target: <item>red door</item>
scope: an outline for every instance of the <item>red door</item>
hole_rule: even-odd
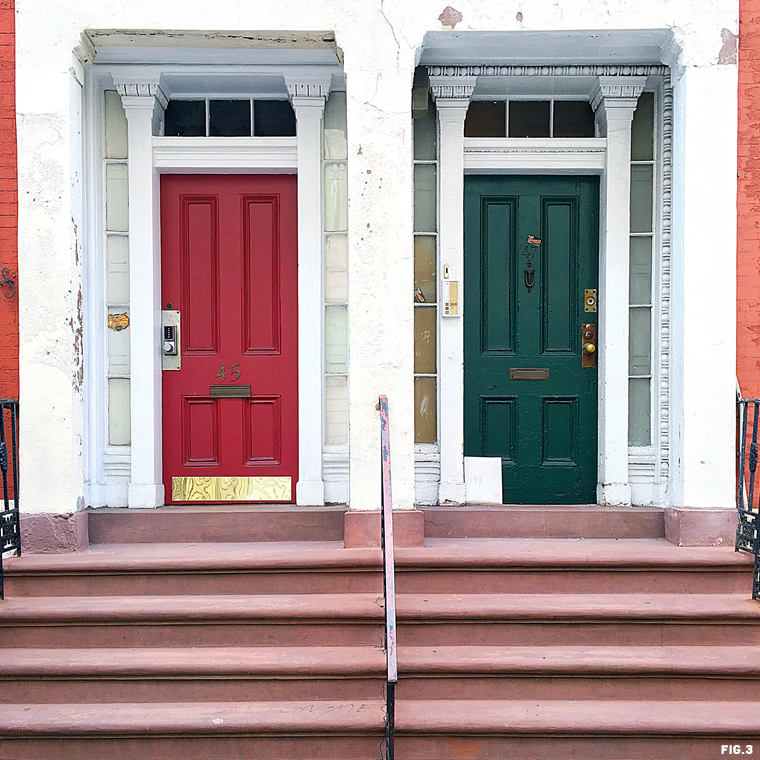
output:
[[[167,503],[203,501],[293,501],[298,468],[297,319],[297,195],[295,175],[163,175],[161,180],[162,296],[164,310],[179,310],[179,370],[163,370],[163,469]]]

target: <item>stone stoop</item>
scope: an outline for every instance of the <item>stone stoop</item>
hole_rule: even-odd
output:
[[[312,510],[309,541],[293,509],[267,515],[229,509],[221,518],[221,541],[210,541],[213,508],[149,514],[110,510],[91,515],[89,550],[70,554],[25,556],[7,560],[6,599],[0,607],[0,760],[145,760],[201,758],[296,760],[378,760],[384,753],[384,671],[381,557],[378,548],[344,548],[340,535],[342,512]],[[718,758],[723,744],[750,744],[760,753],[760,716],[756,708],[760,679],[760,606],[750,600],[752,560],[723,547],[677,547],[665,540],[657,510],[564,509],[565,529],[545,520],[550,508],[456,512],[453,507],[427,511],[425,547],[396,547],[399,677],[396,712],[396,757],[400,760],[502,760],[645,760]]]

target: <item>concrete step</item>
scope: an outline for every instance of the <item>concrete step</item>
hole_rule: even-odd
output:
[[[379,647],[274,647],[253,648],[235,647],[45,649],[0,649],[0,703],[133,702],[201,702],[333,700],[356,701],[379,699],[384,692],[385,654]],[[447,646],[443,647],[401,647],[398,652],[399,670],[398,698],[404,700],[432,700],[445,693],[448,699],[503,700],[656,700],[752,701],[760,685],[760,647],[562,647],[477,647]]]
[[[268,595],[52,597],[7,598],[0,609],[0,636],[17,647],[208,646],[376,646],[382,644],[382,596],[371,594]],[[745,595],[691,594],[402,594],[397,596],[398,640],[400,646],[519,646],[527,642],[537,646],[562,644],[590,646],[613,645],[760,645],[760,606]]]
[[[341,760],[377,760],[384,729],[384,703],[380,701],[299,701],[287,702],[104,704],[0,704],[0,757],[4,760],[100,760],[115,757],[125,760],[206,758],[219,757],[232,760],[255,757],[289,760],[308,757]]]
[[[342,541],[345,506],[331,507],[297,507],[293,505],[269,504],[243,505],[216,504],[212,505],[169,507],[141,510],[132,509],[102,508],[88,510],[89,539],[91,544],[112,543],[175,543],[297,541]]]
[[[729,756],[725,745],[740,745],[743,753],[757,753],[760,722],[755,701],[736,702],[680,701],[667,702],[528,700],[502,701],[452,700],[428,701],[399,700],[396,709],[396,755],[405,760],[453,760],[466,757],[472,760],[491,760],[508,757],[548,760],[660,760],[667,758],[706,760]]]
[[[226,595],[62,597],[24,597],[6,599],[0,607],[0,640],[12,642],[15,647],[103,647],[276,646],[380,646],[383,640],[383,619],[382,596],[375,594],[293,594],[289,595]]]
[[[583,538],[590,539],[619,538],[660,538],[665,536],[664,510],[654,507],[604,507],[596,505],[567,506],[563,505],[532,506],[525,505],[469,505],[446,507],[421,507],[425,515],[425,536],[433,538]]]
[[[169,595],[333,593],[381,593],[381,555],[379,549],[344,549],[341,542],[315,541],[311,542],[100,544],[78,553],[51,555],[27,555],[6,561],[6,592],[10,598],[25,596]],[[724,547],[687,548],[675,546],[663,539],[428,539],[425,547],[396,549],[397,592],[401,593],[720,593],[750,593],[753,558]]]

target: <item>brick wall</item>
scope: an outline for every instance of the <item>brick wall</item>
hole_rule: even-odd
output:
[[[739,71],[738,198],[737,323],[737,374],[744,397],[760,397],[760,0],[740,0]]]
[[[0,0],[0,271],[7,266],[15,283],[17,279],[17,185],[15,99],[14,81],[15,77],[14,10],[15,0]],[[6,288],[0,285],[0,398],[18,398],[18,362],[19,350],[18,327],[18,297],[5,298]]]

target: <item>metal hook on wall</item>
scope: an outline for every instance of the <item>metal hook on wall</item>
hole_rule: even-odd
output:
[[[10,270],[6,266],[1,272],[3,276],[0,280],[0,287],[5,286],[9,289],[5,292],[5,298],[12,299],[16,294],[16,287],[13,280],[10,276]]]

